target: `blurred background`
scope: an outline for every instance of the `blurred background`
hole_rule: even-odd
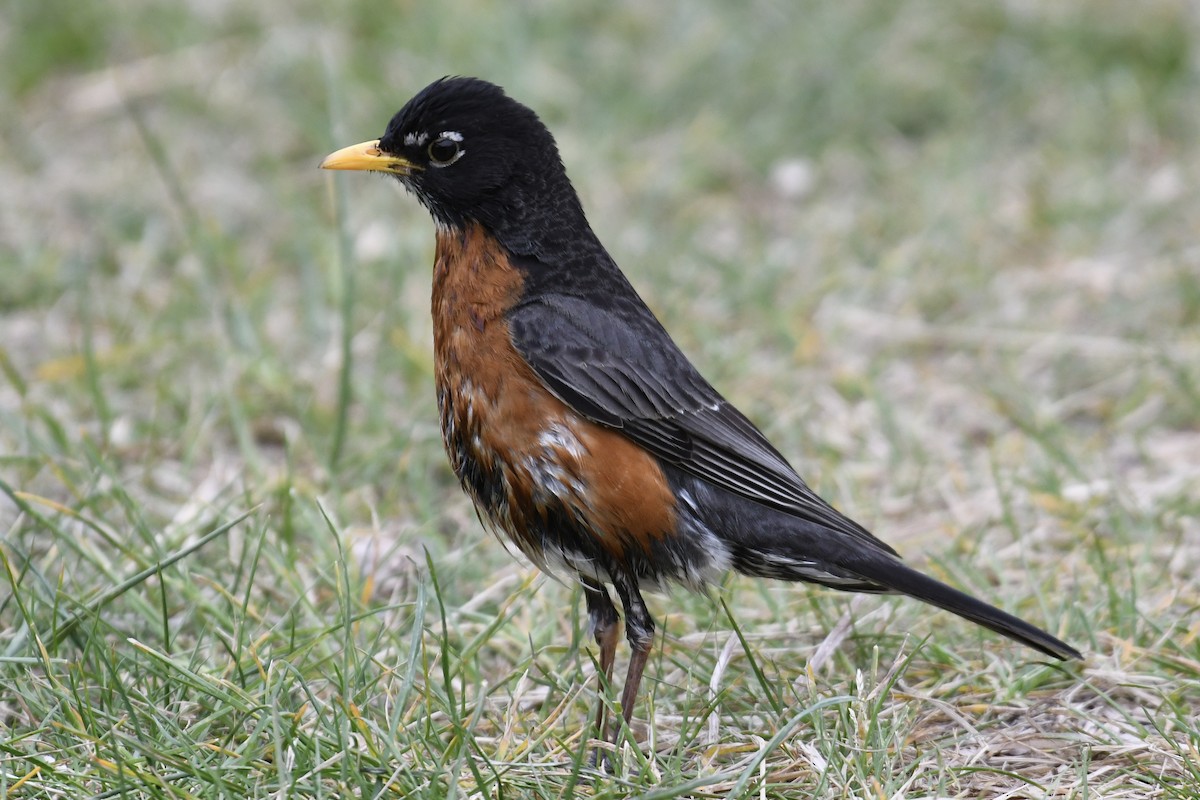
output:
[[[658,775],[691,776],[702,743],[710,765],[742,763],[720,749],[777,728],[790,700],[769,703],[772,683],[829,698],[853,691],[856,668],[920,651],[905,678],[937,697],[944,669],[976,673],[979,698],[1053,684],[1055,703],[1073,709],[1071,746],[1055,765],[1086,786],[1095,748],[1121,740],[1137,752],[1106,778],[1136,787],[1148,763],[1156,791],[1200,780],[1184,754],[1197,746],[1200,459],[1200,18],[1191,2],[856,2],[302,2],[7,0],[0,25],[0,540],[9,578],[0,585],[0,684],[0,707],[15,738],[0,757],[4,779],[29,793],[157,786],[146,774],[186,775],[198,797],[215,790],[213,758],[238,764],[241,793],[377,785],[435,797],[450,784],[395,775],[415,763],[449,764],[480,792],[487,779],[462,766],[465,745],[527,765],[568,762],[594,697],[578,694],[592,668],[574,593],[514,561],[479,525],[446,466],[436,425],[428,312],[433,229],[424,211],[390,179],[322,173],[315,167],[330,150],[376,136],[409,96],[443,74],[475,75],[500,84],[548,123],[598,235],[709,380],[754,418],[815,488],[931,572],[1050,628],[1090,653],[1095,669],[1086,699],[1052,670],[1011,675],[1029,655],[913,602],[857,601],[828,592],[735,580],[718,590],[759,660],[736,651],[720,716],[697,722],[732,621],[717,601],[678,595],[652,601],[667,631],[652,707],[675,726],[656,745]],[[919,710],[890,721],[897,739],[838,746],[841,716],[826,719],[828,740],[767,759],[778,781],[853,793],[928,784],[982,796],[984,775],[946,777],[947,720]],[[792,684],[838,619],[853,628],[828,669]],[[319,743],[359,736],[357,762],[326,765]],[[1140,685],[1139,713],[1127,712],[1119,686]],[[862,760],[868,750],[898,753],[887,765]]]

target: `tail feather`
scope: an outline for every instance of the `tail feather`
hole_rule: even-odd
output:
[[[1050,634],[1019,618],[990,605],[918,571],[884,554],[862,553],[852,563],[844,562],[843,566],[866,579],[896,592],[908,595],[945,610],[1022,643],[1047,655],[1063,660],[1084,658],[1079,651]]]
[[[816,583],[844,591],[905,594],[955,614],[1058,659],[1083,659],[1078,651],[1043,630],[907,566],[891,548],[844,517],[832,507],[819,502],[808,510],[819,509],[828,519],[806,518],[765,506],[696,478],[667,468],[672,484],[683,501],[678,509],[691,529],[715,535],[729,555],[730,566],[742,574],[768,578]],[[860,530],[861,535],[846,532]]]

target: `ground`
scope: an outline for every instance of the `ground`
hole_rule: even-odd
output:
[[[12,0],[0,35],[0,554],[6,567],[0,590],[0,794],[16,797],[103,797],[1192,798],[1200,791],[1200,16],[1173,0],[1024,2],[688,3],[282,3]],[[575,590],[538,575],[482,529],[448,471],[435,425],[428,302],[433,225],[392,180],[317,171],[327,151],[380,134],[391,113],[428,81],[455,72],[490,78],[539,111],[553,131],[596,230],[642,294],[708,377],[755,420],[818,490],[929,572],[1042,625],[1086,652],[1085,663],[1065,666],[916,602],[731,578],[703,597],[680,592],[650,599],[660,629],[629,745],[604,776],[587,763],[595,659]]]

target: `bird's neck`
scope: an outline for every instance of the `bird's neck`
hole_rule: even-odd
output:
[[[475,219],[486,229],[512,254],[519,257],[529,257],[548,262],[568,259],[573,251],[598,245],[577,194],[565,176],[547,176],[543,173],[533,173],[522,178],[514,178],[497,197],[491,198],[476,210]]]
[[[501,194],[484,202],[455,220],[439,220],[439,241],[464,240],[477,233],[484,233],[502,248],[510,263],[524,275],[524,293],[535,296],[542,293],[573,294],[590,291],[604,296],[634,294],[632,289],[591,228],[578,197],[564,175],[560,180],[541,180],[534,178],[509,184]]]

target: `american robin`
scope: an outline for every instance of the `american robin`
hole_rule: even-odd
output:
[[[453,76],[434,82],[414,97],[391,119],[382,138],[338,150],[320,164],[324,169],[376,171],[393,175],[430,211],[437,229],[432,295],[436,390],[442,434],[453,470],[487,525],[502,532],[539,568],[580,582],[598,649],[603,689],[612,675],[620,618],[607,586],[620,598],[631,655],[620,704],[626,726],[630,720],[656,627],[641,594],[674,582],[698,590],[731,569],[750,576],[810,582],[845,591],[906,594],[963,617],[1058,659],[1080,659],[1080,652],[1046,632],[905,565],[895,550],[816,495],[754,424],[707,382],[672,340],[592,231],[550,133],[534,112],[483,80]],[[598,735],[605,736],[603,702],[596,720]]]

